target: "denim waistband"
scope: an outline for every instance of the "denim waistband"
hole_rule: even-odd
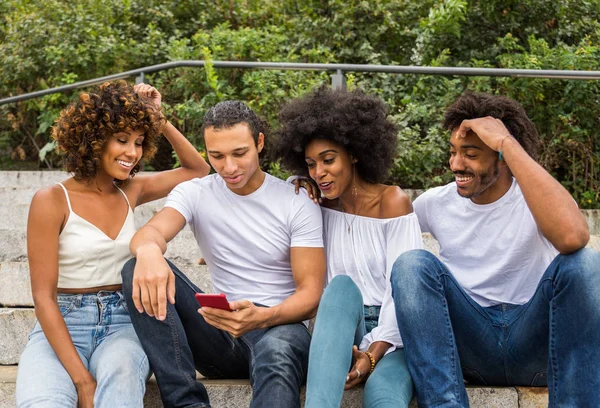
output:
[[[366,306],[365,304],[364,309],[364,315],[365,317],[378,318],[380,314],[380,312],[381,306]]]
[[[121,291],[105,291],[104,290],[94,293],[79,294],[57,293],[57,301],[68,302],[74,302],[77,307],[83,304],[97,304],[98,302],[105,303],[110,303],[123,301],[124,297]]]

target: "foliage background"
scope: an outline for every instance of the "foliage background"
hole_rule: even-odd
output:
[[[233,60],[546,69],[600,70],[600,2],[596,0],[421,0],[282,0],[275,2],[250,0],[80,0],[71,3],[60,0],[1,0],[0,5],[0,96],[6,97],[160,63],[183,59]],[[600,208],[600,143],[599,132],[600,82],[592,81],[476,77],[453,77],[358,73],[348,75],[348,84],[379,95],[390,106],[390,114],[400,126],[397,161],[389,181],[407,188],[426,188],[450,181],[447,165],[447,134],[439,128],[444,108],[466,89],[506,95],[520,101],[536,124],[544,142],[541,163],[569,189],[582,208]],[[330,80],[326,73],[222,69],[204,69],[180,68],[150,75],[149,80],[163,92],[167,116],[201,149],[203,145],[198,133],[205,110],[222,99],[243,99],[275,126],[278,108],[286,101]],[[20,103],[0,106],[0,168],[40,168],[60,166],[60,159],[48,144],[50,127],[60,111],[77,93],[51,95]],[[175,165],[167,145],[151,166],[158,169]],[[283,174],[277,163],[264,163],[273,173]]]

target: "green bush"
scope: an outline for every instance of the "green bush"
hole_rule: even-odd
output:
[[[185,59],[267,61],[552,69],[600,70],[600,2],[537,0],[524,1],[428,0],[417,2],[406,0],[283,0],[275,3],[256,0],[86,0],[73,3],[56,0],[6,0],[0,3],[0,63],[3,69],[0,85],[0,96],[15,95],[169,61]],[[571,192],[582,208],[600,208],[600,145],[598,141],[599,81],[482,77],[458,77],[349,73],[348,86],[361,88],[383,97],[400,129],[398,156],[389,181],[409,188],[428,188],[451,180],[447,167],[447,134],[440,127],[444,109],[466,89],[508,95],[522,103],[537,126],[543,141],[541,163]],[[202,150],[199,134],[202,116],[217,101],[234,98],[244,100],[276,126],[277,111],[284,102],[330,80],[327,72],[217,69],[209,65],[205,69],[179,68],[147,76],[164,94],[166,115]],[[5,169],[43,157],[42,167],[61,165],[49,144],[49,129],[60,110],[77,95],[73,91],[0,107],[0,162]],[[273,173],[285,176],[278,163],[263,163]],[[167,150],[167,159],[152,164],[157,168],[174,163]]]

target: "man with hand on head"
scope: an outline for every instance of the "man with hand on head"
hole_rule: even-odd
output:
[[[394,265],[391,279],[398,323],[405,346],[407,363],[413,379],[420,407],[469,407],[463,379],[470,384],[494,385],[549,386],[549,407],[599,407],[600,401],[600,253],[584,247],[590,238],[587,224],[571,195],[535,161],[540,142],[534,125],[518,103],[505,97],[468,93],[457,100],[446,112],[444,127],[450,131],[450,166],[456,181],[430,190],[416,199],[413,205],[423,232],[430,232],[440,245],[440,259],[425,251],[415,250],[401,254]]]
[[[265,125],[248,106],[237,100],[218,103],[206,113],[202,129],[209,161],[217,173],[181,184],[169,194],[164,208],[136,233],[129,246],[136,259],[128,261],[123,270],[124,290],[127,300],[138,310],[131,313],[133,323],[157,380],[165,407],[191,407],[210,406],[206,389],[196,378],[196,370],[208,378],[250,378],[253,390],[252,407],[300,407],[299,392],[306,375],[310,335],[303,321],[315,315],[324,282],[325,266],[320,209],[305,194],[296,195],[293,186],[262,171],[259,166],[259,154],[264,147]],[[194,296],[201,291],[163,255],[167,244],[186,224],[190,225],[208,265],[214,289],[227,295],[231,311],[199,306]]]

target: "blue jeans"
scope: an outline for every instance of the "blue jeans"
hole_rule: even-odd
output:
[[[155,374],[165,408],[176,407],[209,407],[209,398],[204,385],[196,380],[196,369],[207,378],[250,378],[253,391],[251,407],[300,407],[300,388],[305,379],[310,341],[310,334],[302,323],[290,324],[254,330],[237,338],[208,324],[197,311],[199,307],[194,295],[201,292],[188,278],[167,260],[175,275],[176,299],[174,306],[167,302],[167,317],[163,322],[142,312],[132,311],[132,321]],[[122,272],[124,295],[131,301],[133,271],[135,266],[135,258],[125,264]]]
[[[58,303],[73,342],[81,359],[97,382],[94,406],[98,408],[133,407],[142,407],[146,383],[150,374],[148,360],[134,331],[121,292],[102,291],[95,294],[82,294],[78,295],[58,294]],[[48,342],[37,321],[29,337],[29,341],[19,360],[16,391],[17,407],[51,408],[77,407],[77,393],[73,382]]]
[[[408,251],[399,257],[393,267],[391,281],[398,322],[405,346],[408,365],[416,387],[417,398],[420,407],[469,407],[462,376],[468,383],[490,385],[549,386],[549,407],[572,408],[600,407],[600,254],[592,249],[582,249],[570,255],[558,255],[545,271],[532,298],[523,305],[502,304],[490,307],[482,307],[466,294],[446,267],[431,253],[421,250]]]
[[[339,274],[329,283],[321,299],[313,332],[310,353],[305,408],[340,408],[346,377],[351,366],[353,345],[359,345],[364,335],[376,327],[380,307],[363,306],[363,299],[359,289],[349,276]],[[404,357],[404,350],[398,349],[383,357],[377,364],[373,372],[366,381],[363,393],[363,407],[388,407],[393,408],[408,407],[413,395],[413,386]]]

